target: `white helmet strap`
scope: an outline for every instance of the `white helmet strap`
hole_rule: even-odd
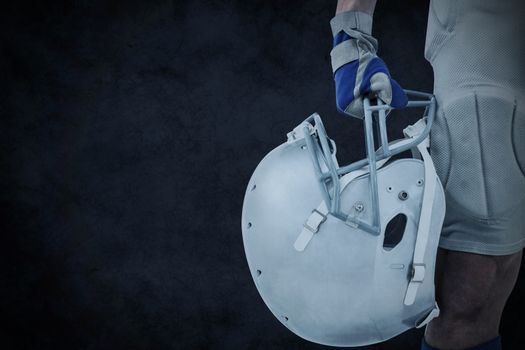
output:
[[[431,226],[432,211],[436,189],[437,177],[435,168],[427,149],[430,144],[428,136],[424,141],[418,144],[417,148],[424,162],[424,188],[421,211],[418,226],[412,264],[412,275],[407,290],[404,301],[404,305],[412,305],[416,297],[418,288],[425,278],[426,267],[424,263],[424,258]],[[412,138],[418,137],[425,128],[426,124],[424,118],[403,130],[405,136]]]

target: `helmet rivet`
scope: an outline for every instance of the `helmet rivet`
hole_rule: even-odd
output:
[[[362,212],[364,209],[364,204],[361,202],[356,202],[354,205],[354,209],[358,212]]]
[[[408,199],[408,197],[409,197],[407,192],[403,190],[404,191],[399,192],[398,198],[403,201]]]
[[[387,192],[391,192],[393,190],[392,186],[388,186],[387,188]]]
[[[417,186],[422,186],[424,182],[422,179],[419,179],[417,182]]]

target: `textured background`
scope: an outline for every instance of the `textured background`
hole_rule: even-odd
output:
[[[136,349],[196,348],[311,349],[322,347],[303,341],[285,329],[266,308],[253,285],[244,257],[240,227],[240,215],[245,186],[258,161],[285,138],[286,133],[315,110],[323,116],[329,133],[338,142],[341,160],[353,160],[348,149],[362,146],[361,124],[336,114],[329,61],[331,38],[328,22],[334,13],[335,1],[210,1],[80,1],[46,4],[22,1],[1,10],[0,61],[2,84],[0,91],[2,250],[1,315],[4,325],[0,330],[3,348]],[[432,70],[423,58],[427,1],[388,0],[379,2],[373,31],[380,40],[380,53],[402,86],[432,91]],[[525,286],[523,273],[505,311],[502,332],[507,349],[521,349],[519,343],[525,341],[522,329]],[[373,349],[418,349],[421,331],[410,331]],[[399,117],[393,133],[410,117]]]

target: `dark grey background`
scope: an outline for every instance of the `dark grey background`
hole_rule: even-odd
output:
[[[362,148],[361,124],[336,114],[329,58],[331,39],[328,23],[335,9],[335,1],[128,1],[20,2],[3,8],[0,38],[1,96],[0,113],[2,242],[1,333],[2,348],[135,349],[197,348],[272,349],[306,349],[323,348],[300,339],[284,328],[266,308],[252,283],[243,252],[240,219],[244,190],[252,171],[265,154],[284,140],[286,133],[315,110],[323,116],[329,133],[338,143],[343,162],[358,158],[349,151]],[[380,53],[399,82],[407,88],[432,91],[432,72],[423,55],[428,1],[379,0],[373,31],[380,41]],[[524,273],[505,311],[502,332],[506,349],[519,349],[523,340]],[[410,331],[373,349],[418,349],[422,331]],[[413,117],[399,116],[393,134]]]

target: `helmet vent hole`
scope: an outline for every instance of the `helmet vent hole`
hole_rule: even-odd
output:
[[[256,188],[256,184],[254,184],[251,189],[251,191],[254,191]]]
[[[252,226],[252,223],[250,222],[248,222],[247,227],[249,230]]]
[[[384,236],[383,249],[387,251],[391,250],[400,243],[404,234],[407,222],[407,218],[405,214],[400,213],[391,219],[387,225],[385,231]]]
[[[290,319],[286,316],[282,316],[283,320],[286,322]]]
[[[259,276],[263,273],[262,272],[261,270],[256,270],[257,276]]]

